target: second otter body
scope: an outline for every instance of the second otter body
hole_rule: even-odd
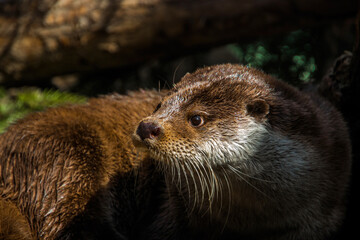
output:
[[[242,237],[246,239],[325,239],[335,232],[341,223],[344,212],[344,199],[351,167],[350,144],[346,127],[339,113],[329,104],[318,97],[307,95],[284,83],[256,70],[236,65],[221,65],[198,70],[192,74],[187,74],[161,102],[154,113],[141,121],[133,136],[134,144],[148,152],[165,175],[167,199],[164,203],[164,212],[160,213],[152,227],[155,232],[165,232],[160,238]]]
[[[1,206],[6,206],[0,208],[0,239],[13,239],[14,232],[29,239],[124,239],[124,235],[131,231],[130,226],[136,217],[134,185],[129,183],[135,181],[133,171],[143,158],[137,153],[131,141],[131,134],[138,121],[151,113],[161,97],[160,93],[148,91],[149,92],[136,92],[128,96],[112,95],[90,100],[87,104],[61,107],[49,109],[45,112],[33,113],[9,127],[7,131],[0,136],[0,194]],[[145,181],[137,180],[144,188],[148,186]],[[119,216],[116,221],[111,220],[113,216]],[[26,227],[25,223],[29,224],[29,232]],[[118,212],[118,204],[122,206]],[[15,216],[9,218],[10,214]]]

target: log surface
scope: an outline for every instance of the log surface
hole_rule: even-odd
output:
[[[357,10],[357,0],[338,1],[334,0],[221,0],[101,0],[0,0],[0,82],[16,80],[30,80],[47,78],[55,75],[76,72],[84,72],[130,65],[154,58],[176,55],[229,42],[249,40],[264,36],[273,35],[305,27],[313,27],[322,24],[354,17]]]

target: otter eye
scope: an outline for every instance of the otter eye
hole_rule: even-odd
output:
[[[197,115],[192,116],[189,120],[191,125],[195,127],[198,127],[204,124],[204,120],[201,116]]]

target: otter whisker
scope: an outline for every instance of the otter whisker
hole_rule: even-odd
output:
[[[183,61],[181,61],[177,66],[175,70],[173,76],[172,81],[173,87],[175,84],[175,82],[176,74],[178,70],[183,63]]]
[[[228,166],[231,171],[242,180],[245,182],[254,189],[260,193],[264,196],[272,200],[274,200],[264,192],[262,191],[254,185],[251,183],[249,183],[251,182],[245,179],[247,178],[241,175],[242,173],[235,168],[231,166]]]
[[[230,214],[232,203],[232,195],[231,193],[233,192],[232,187],[232,183],[229,179],[229,176],[227,172],[224,168],[225,167],[221,166],[222,172],[225,175],[223,175],[227,184],[228,190],[228,195],[229,201],[227,211],[226,219],[225,219],[223,227],[221,231],[222,232],[224,231],[228,222]]]
[[[199,170],[201,173],[204,179],[205,182],[206,180],[206,187],[208,195],[208,201],[209,203],[208,210],[204,212],[204,214],[208,211],[209,211],[211,215],[212,209],[212,204],[214,197],[215,193],[214,195],[215,190],[214,188],[213,181],[211,181],[211,176],[210,178],[209,172],[201,162],[198,162],[198,166]],[[205,177],[203,173],[203,171],[206,175],[206,179]]]
[[[204,159],[206,160],[202,162],[206,164],[201,164],[201,165],[204,169],[204,171],[210,174],[211,174],[211,178],[208,174],[209,183],[211,179],[211,194],[209,191],[209,199],[214,199],[216,193],[216,197],[218,197],[219,191],[220,190],[222,190],[219,187],[219,182],[213,169],[210,163],[207,158]],[[205,170],[205,166],[207,167],[208,171]]]
[[[211,201],[212,199],[212,202],[216,195],[216,198],[218,198],[220,193],[220,197],[222,200],[222,195],[221,184],[218,183],[220,183],[215,172],[212,168],[212,166],[208,163],[207,165],[212,177],[211,178],[212,189],[210,197]]]
[[[206,211],[204,211],[202,216],[205,216],[207,212],[209,212],[211,216],[212,212],[212,207],[214,199],[214,194],[212,194],[214,190],[214,188],[213,181],[209,181],[208,184],[211,185],[207,187],[208,199],[208,207]]]
[[[182,187],[182,183],[181,170],[180,164],[178,160],[176,159],[175,159],[172,161],[173,163],[175,169],[176,167],[178,179],[179,189],[183,188]],[[173,174],[175,175],[175,170]]]
[[[196,202],[198,202],[201,206],[202,202],[200,199],[199,194],[199,193],[197,185],[197,183],[193,170],[192,170],[190,165],[186,162],[184,163],[188,170],[191,177],[192,177],[194,190],[194,198],[195,198],[192,210],[196,209],[195,208]],[[190,205],[190,200],[192,199],[189,199],[189,203]]]
[[[167,157],[166,160],[167,161],[166,165],[168,165],[171,171],[171,178],[172,184],[176,185],[177,187],[176,181],[179,181],[181,183],[180,177],[178,176],[181,176],[181,171],[180,166],[179,166],[177,161],[171,158]]]
[[[212,195],[210,191],[212,191],[211,187],[209,187],[209,184],[211,179],[208,172],[205,168],[202,162],[198,161],[196,165],[200,172],[201,172],[202,176],[206,182],[207,182],[206,187],[209,197],[210,199]],[[204,172],[206,176],[206,177],[205,179]]]
[[[195,188],[194,190],[197,192],[198,201],[200,204],[199,209],[201,209],[204,203],[205,192],[206,184],[205,182],[204,184],[204,179],[203,175],[201,178],[200,173],[202,176],[202,174],[197,166],[198,165],[193,162],[189,161],[190,162],[186,162],[191,164],[191,166],[189,164],[189,169],[192,165],[192,169],[195,171],[197,179],[196,181],[195,176],[194,174],[193,177]],[[197,186],[198,182],[200,183],[201,189],[201,201],[200,198],[200,193]]]
[[[255,180],[258,181],[270,183],[275,183],[275,181],[268,180],[252,176],[243,172],[240,170],[230,165],[228,165],[229,168],[233,168],[233,171],[235,171],[242,175]]]
[[[223,194],[222,185],[222,181],[219,181],[218,177],[214,170],[212,169],[211,165],[208,165],[208,167],[212,176],[212,184],[215,194],[211,197],[214,198],[216,193],[216,199],[220,199],[220,209],[222,209],[223,201]],[[213,202],[213,199],[212,200]]]
[[[194,183],[194,190],[196,193],[198,203],[200,204],[198,209],[201,209],[204,203],[204,195],[205,189],[204,185],[203,178],[200,177],[199,171],[195,164],[192,162],[188,162],[189,165],[189,163],[192,164],[187,166],[191,169],[193,170],[191,171],[195,171],[196,175],[194,174],[192,175]],[[201,192],[199,190],[198,184],[200,184],[201,190]],[[201,197],[200,196],[201,193]]]
[[[170,168],[171,172],[172,177],[171,175],[171,181],[174,182],[175,182],[176,174],[175,175],[176,171],[176,166],[171,159],[167,159],[167,162],[170,162],[167,164],[171,169]]]
[[[208,208],[203,214],[203,216],[208,212],[212,213],[212,207],[215,196],[215,192],[218,197],[218,190],[217,192],[218,187],[216,175],[215,175],[213,170],[208,162],[209,161],[198,161],[200,160],[196,161],[196,165],[200,172],[206,184],[205,184],[208,196],[208,200],[209,204],[208,203]]]
[[[209,193],[209,187],[205,177],[203,173],[199,167],[199,164],[201,167],[201,164],[194,162],[190,162],[194,167],[195,171],[196,170],[198,177],[199,180],[201,185],[202,191],[202,202],[200,206],[200,210],[202,207],[204,202],[205,196],[205,191],[206,189]],[[200,175],[201,173],[201,177]]]
[[[186,183],[188,191],[188,198],[190,202],[191,196],[191,191],[189,182],[184,166],[185,165],[179,164],[180,165],[183,172],[183,174],[185,178]],[[193,212],[194,208],[195,210],[196,196],[196,190],[194,193],[194,203],[192,208],[190,212]],[[190,207],[190,204],[189,205]]]

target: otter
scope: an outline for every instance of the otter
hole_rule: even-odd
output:
[[[141,120],[132,136],[134,144],[142,152],[146,153],[154,162],[158,171],[164,175],[163,204],[149,228],[154,239],[283,239],[326,239],[336,232],[341,224],[344,215],[345,201],[351,166],[351,149],[346,125],[340,113],[330,104],[319,96],[304,93],[289,85],[258,70],[244,66],[225,64],[200,69],[191,74],[186,74],[162,100],[155,110],[153,114]]]
[[[0,196],[0,239],[13,240],[27,240],[32,239],[31,231],[28,222],[24,215],[22,215],[17,207],[9,201],[4,200]]]
[[[32,114],[9,127],[0,137],[0,201],[5,207],[0,209],[0,220],[7,218],[10,209],[13,213],[11,229],[22,232],[25,239],[231,239],[323,239],[335,232],[341,223],[344,212],[344,201],[351,164],[350,157],[350,145],[346,127],[341,115],[329,104],[319,97],[305,94],[286,84],[257,70],[238,65],[220,65],[199,70],[192,74],[188,74],[169,92],[140,91],[127,96],[113,95],[92,99],[85,105],[66,106]]]
[[[146,170],[144,158],[136,150],[131,141],[131,135],[138,121],[151,114],[164,93],[153,91],[140,91],[131,93],[125,96],[115,94],[92,99],[83,105],[74,105],[52,108],[42,112],[33,113],[9,127],[0,137],[0,235],[7,239],[11,239],[12,233],[17,234],[16,230],[24,232],[23,239],[125,239],[132,218],[141,221],[140,213],[134,205],[136,201],[135,196],[141,187],[151,189],[152,183],[146,184],[147,180],[137,176],[133,171],[139,163]],[[135,180],[142,186],[134,189]],[[152,171],[146,169],[147,174]]]

